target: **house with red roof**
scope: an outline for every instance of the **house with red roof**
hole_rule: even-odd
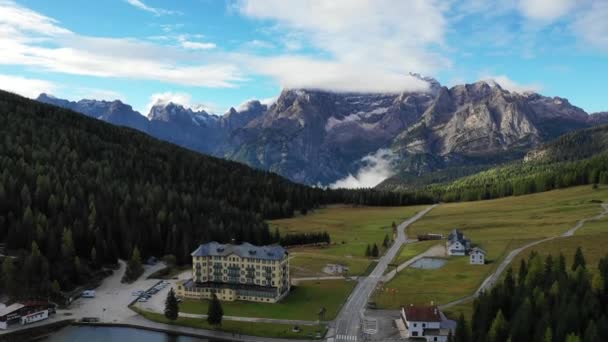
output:
[[[403,337],[411,339],[418,339],[433,342],[447,342],[449,333],[455,329],[456,322],[448,319],[445,316],[435,305],[426,306],[414,305],[410,305],[402,308],[401,312],[401,316],[403,332]]]

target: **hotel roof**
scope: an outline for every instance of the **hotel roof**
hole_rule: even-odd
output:
[[[250,258],[268,260],[282,260],[287,253],[287,252],[282,246],[256,246],[249,243],[244,243],[239,245],[227,244],[221,244],[217,242],[209,242],[211,243],[202,244],[190,255],[195,256],[228,256],[233,254],[243,258]]]

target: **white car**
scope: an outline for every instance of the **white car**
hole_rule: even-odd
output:
[[[147,298],[143,297],[141,298],[140,299],[139,297],[138,302],[146,302],[149,300]]]

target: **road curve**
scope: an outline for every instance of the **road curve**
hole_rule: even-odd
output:
[[[381,279],[389,263],[394,259],[402,245],[407,241],[406,228],[424,216],[438,205],[432,205],[409,219],[401,223],[397,228],[398,234],[394,243],[378,261],[378,263],[369,276],[362,278],[347,300],[335,322],[335,336],[332,336],[336,342],[347,341],[354,342],[359,338],[359,332],[365,308],[370,296]]]
[[[586,222],[591,221],[598,220],[608,215],[608,203],[603,203],[601,207],[605,210],[598,215],[585,219],[579,220],[575,226],[559,236],[550,237],[532,242],[511,251],[503,260],[494,273],[490,274],[482,283],[481,285],[474,294],[446,304],[440,306],[440,309],[446,309],[473,299],[479,296],[481,292],[488,290],[496,283],[503,272],[509,266],[516,256],[524,250],[539,244],[559,238],[565,238],[573,236],[579,229],[583,227]]]

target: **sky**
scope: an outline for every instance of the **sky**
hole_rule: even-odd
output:
[[[200,106],[219,114],[250,99],[273,100],[283,88],[313,88],[334,91],[377,92],[421,91],[428,85],[409,73],[418,73],[433,77],[446,86],[491,79],[513,92],[536,91],[548,96],[561,96],[589,112],[608,111],[608,92],[605,81],[608,77],[608,0],[367,0],[106,0],[102,1],[52,0],[0,0],[0,88],[35,98],[41,91],[72,100],[91,98],[108,100],[121,99],[145,115],[153,103],[171,101],[188,106]]]

